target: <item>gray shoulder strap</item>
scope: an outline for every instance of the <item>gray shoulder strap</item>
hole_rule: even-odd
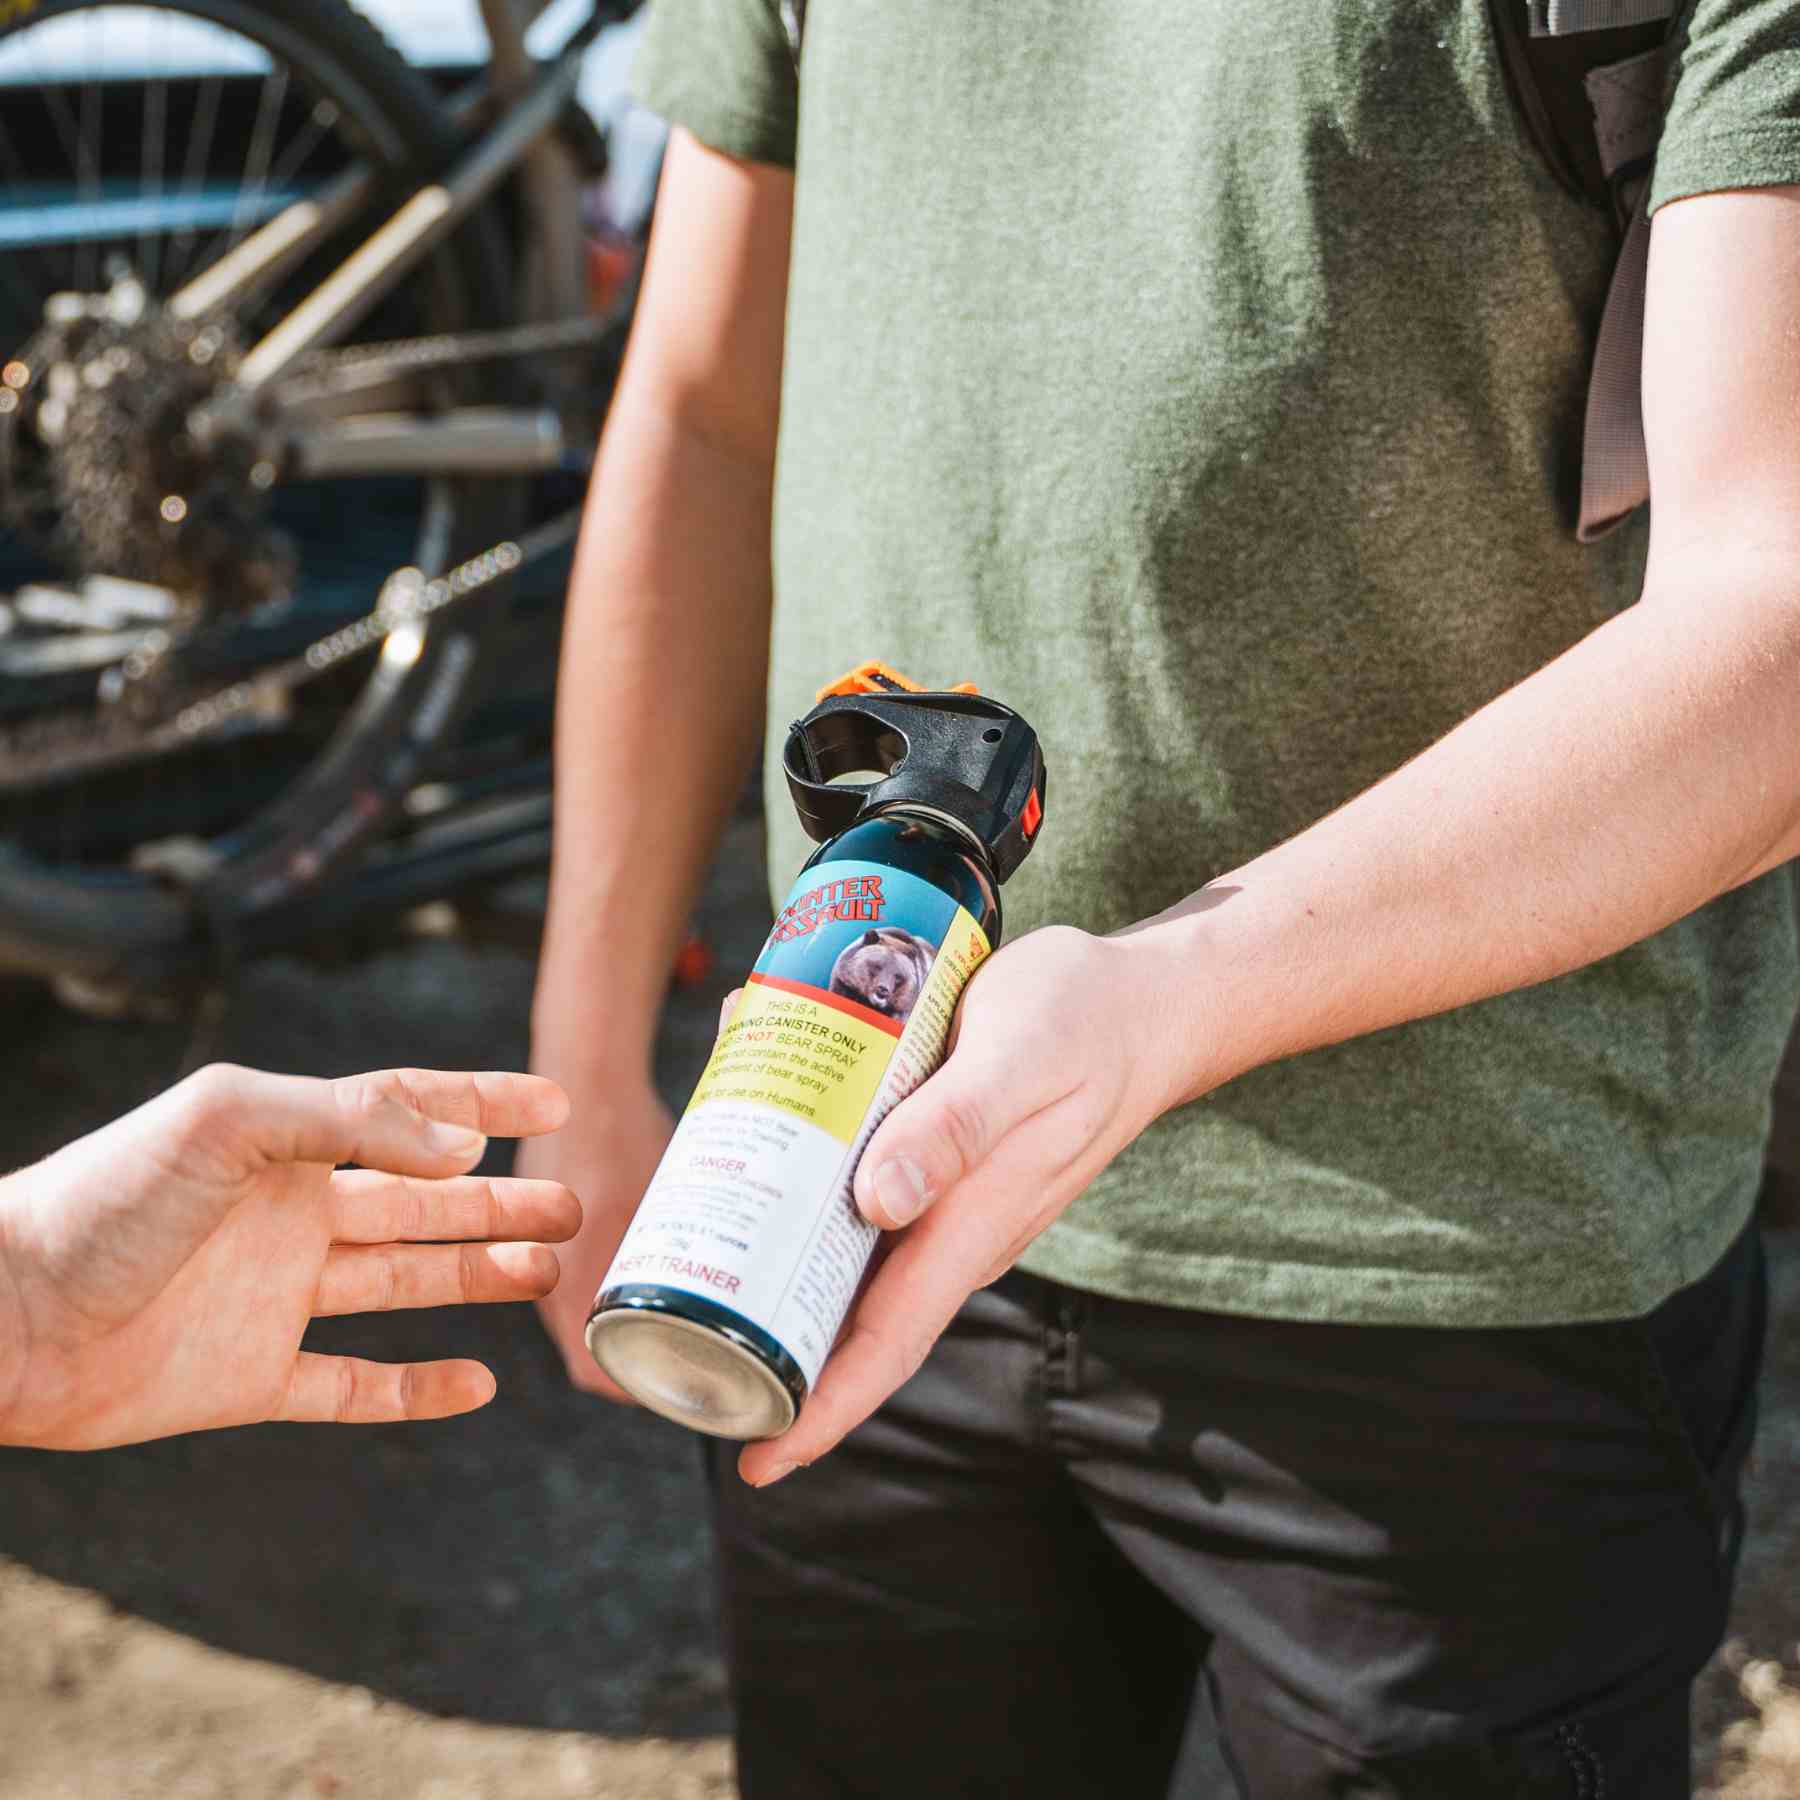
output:
[[[1642,351],[1650,219],[1641,196],[1633,211],[1608,294],[1589,379],[1584,425],[1578,540],[1589,544],[1608,534],[1649,498],[1649,472],[1641,401]]]
[[[1671,18],[1675,0],[1527,0],[1531,36],[1562,36],[1637,25]]]
[[[1606,535],[1649,498],[1649,473],[1641,403],[1643,338],[1650,225],[1647,205],[1655,144],[1660,131],[1666,60],[1661,48],[1624,62],[1590,72],[1586,85],[1594,108],[1601,163],[1629,220],[1607,295],[1590,374],[1585,414],[1578,540],[1587,543]]]
[[[1594,114],[1597,149],[1625,227],[1598,334],[1586,401],[1578,539],[1586,544],[1606,535],[1649,498],[1649,476],[1641,405],[1642,349],[1650,229],[1647,202],[1655,148],[1660,131],[1667,67],[1664,47],[1588,72],[1584,85]],[[1532,37],[1561,37],[1667,20],[1675,12],[1675,0],[1526,0]]]
[[[780,0],[779,16],[783,31],[788,43],[790,57],[798,69],[804,32],[806,0]]]

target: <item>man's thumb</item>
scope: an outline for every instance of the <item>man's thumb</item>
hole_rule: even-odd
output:
[[[872,1137],[860,1162],[854,1184],[856,1202],[865,1219],[884,1230],[907,1225],[982,1164],[1011,1122],[996,1118],[992,1086],[955,1056],[897,1108]]]

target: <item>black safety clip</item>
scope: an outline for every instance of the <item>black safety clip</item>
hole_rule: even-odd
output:
[[[811,839],[822,843],[878,812],[902,804],[930,809],[960,824],[982,844],[997,879],[1004,882],[1025,860],[1043,817],[1046,771],[1037,734],[1016,712],[988,698],[968,692],[880,692],[831,695],[790,727],[783,755],[784,774],[800,820]],[[871,777],[861,782],[842,779],[860,773]]]

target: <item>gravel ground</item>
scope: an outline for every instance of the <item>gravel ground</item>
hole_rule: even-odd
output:
[[[0,1800],[185,1800],[366,1795],[382,1800],[477,1800],[512,1795],[709,1800],[730,1794],[727,1703],[712,1634],[709,1563],[696,1456],[686,1433],[570,1392],[528,1308],[490,1309],[319,1324],[312,1342],[384,1357],[474,1353],[496,1370],[500,1401],[474,1418],[399,1430],[262,1427],[89,1456],[0,1451]],[[325,1075],[395,1063],[520,1066],[542,892],[525,882],[460,932],[351,947],[334,959],[278,957],[247,970],[206,1043],[184,1021],[117,1023],[68,1015],[35,986],[0,986],[0,1012],[15,1047],[0,1092],[0,1167],[16,1166],[162,1088],[189,1058],[212,1056]],[[1734,1636],[1751,1657],[1795,1660],[1800,1619],[1800,1233],[1775,1239],[1776,1323]],[[700,915],[719,973],[674,997],[659,1050],[659,1081],[677,1103],[699,1071],[731,972],[748,966],[766,923],[755,822],[737,824]],[[1713,1767],[1722,1728],[1750,1711],[1724,1661],[1701,1684],[1702,1769]]]

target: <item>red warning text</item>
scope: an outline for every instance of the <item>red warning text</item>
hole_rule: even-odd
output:
[[[826,883],[799,896],[783,909],[770,932],[771,942],[784,942],[808,935],[823,925],[835,922],[879,922],[885,910],[881,875],[864,874]]]

